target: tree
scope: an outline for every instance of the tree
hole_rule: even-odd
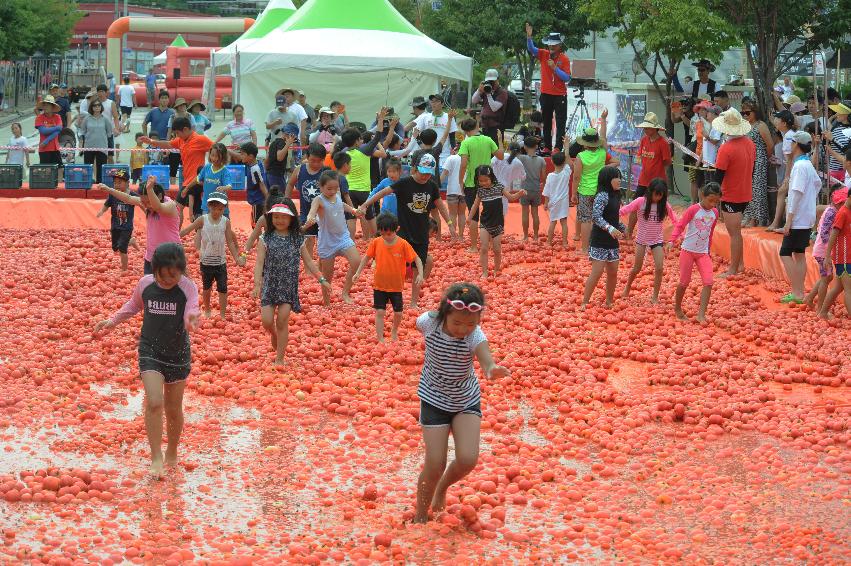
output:
[[[757,98],[767,112],[773,108],[772,88],[779,76],[816,49],[828,47],[838,47],[851,25],[851,13],[846,0],[708,0],[708,5],[715,13],[729,21],[744,44]]]
[[[0,59],[15,59],[28,57],[38,53],[45,55],[62,52],[67,50],[75,23],[81,15],[74,0],[40,0],[36,2],[29,0],[1,0],[0,5]]]
[[[666,103],[665,125],[669,135],[673,135],[673,125],[670,101],[673,95],[673,81],[682,63],[692,59],[704,58],[717,61],[725,50],[736,44],[736,39],[729,26],[722,18],[696,2],[686,4],[678,0],[587,0],[582,7],[591,22],[601,26],[616,28],[615,35],[620,47],[630,47],[636,55],[636,60],[653,85],[659,95]],[[660,71],[663,79],[660,83],[659,76]]]
[[[587,33],[591,30],[585,17],[576,7],[581,3],[577,0],[493,0],[486,2],[475,0],[443,0],[442,10],[432,11],[426,10],[423,16],[423,30],[432,38],[451,49],[480,61],[486,48],[497,47],[516,60],[526,94],[524,104],[527,108],[531,103],[529,90],[536,62],[526,50],[525,22],[531,22],[537,38],[550,31],[557,31],[563,35],[566,48],[580,48],[585,46]]]

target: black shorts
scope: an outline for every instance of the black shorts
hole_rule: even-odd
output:
[[[481,402],[478,401],[461,411],[453,412],[443,410],[422,400],[420,402],[420,417],[419,421],[422,427],[433,427],[450,426],[455,416],[459,414],[473,414],[482,417],[481,408]]]
[[[138,182],[141,177],[142,169],[143,168],[136,168],[138,169],[133,169],[131,172],[131,180],[134,182]]]
[[[132,111],[133,107],[131,106],[119,106],[121,114],[128,115],[128,116],[132,114]]]
[[[47,151],[43,152],[39,152],[39,164],[56,164],[60,166],[60,169],[63,168],[63,163],[61,153],[60,151]]]
[[[363,191],[349,190],[349,196],[352,202],[353,208],[358,208],[368,200],[369,191]],[[376,216],[374,206],[369,206],[366,211],[365,216],[367,220],[373,220]]]
[[[139,360],[139,365],[140,373],[148,371],[153,371],[162,375],[166,384],[171,384],[184,381],[188,378],[191,368],[189,365],[173,365],[156,359],[151,357],[144,357],[140,351]]]
[[[477,195],[477,187],[464,187],[464,196],[466,205],[468,210],[472,209],[475,200]],[[472,217],[473,222],[479,222],[479,213],[477,210]]]
[[[189,196],[188,192],[184,197],[182,191],[178,190],[174,200],[179,205],[184,207],[188,207],[189,203]]]
[[[390,302],[393,308],[393,311],[399,313],[403,311],[403,299],[402,292],[388,292],[374,289],[373,293],[374,299],[374,309],[379,310],[386,310],[387,303]]]
[[[177,177],[178,169],[181,163],[180,153],[168,153],[169,177]],[[190,173],[184,170],[184,178],[186,178]],[[193,178],[197,172],[191,172]]]
[[[782,257],[794,254],[804,254],[810,243],[811,229],[791,229],[789,234],[784,236],[780,247],[779,254]]]
[[[645,196],[647,191],[647,187],[646,186],[638,185],[636,189],[634,194],[634,198],[639,198]]]
[[[202,285],[203,290],[210,290],[214,281],[216,282],[217,293],[228,293],[227,278],[227,265],[226,263],[218,265],[206,265],[202,263],[201,265]]]
[[[426,244],[411,244],[411,246],[417,255],[421,260],[425,269],[428,253],[429,246],[427,242]],[[415,262],[411,264],[415,266]]]
[[[722,212],[733,214],[742,214],[746,209],[749,203],[750,202],[738,203],[734,203],[725,201],[721,201],[720,206]]]
[[[132,236],[132,230],[110,229],[111,237],[112,251],[117,251],[123,254],[127,253],[129,242]]]

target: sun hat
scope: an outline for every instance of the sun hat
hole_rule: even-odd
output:
[[[789,110],[794,114],[801,113],[799,112],[804,112],[806,109],[806,105],[802,102],[795,102],[790,105]]]
[[[294,213],[287,204],[279,203],[274,205],[269,209],[269,213],[274,214],[283,214],[295,217]]]
[[[812,143],[812,136],[807,132],[802,130],[798,130],[791,136],[791,140],[799,144],[807,145]]]
[[[109,171],[107,175],[108,176],[114,179],[118,179],[129,180],[129,175],[127,170],[119,168],[117,168]]]
[[[43,100],[39,103],[39,109],[43,108],[44,104],[50,104],[61,110],[61,107],[55,102],[55,98],[51,95],[46,95]]]
[[[748,134],[752,129],[751,124],[744,120],[739,111],[734,108],[730,108],[719,115],[712,123],[712,128],[723,134],[730,136],[743,136]]]
[[[708,68],[710,72],[714,72],[717,68],[707,59],[702,59],[691,64],[696,68],[703,67]]]
[[[228,200],[227,195],[219,191],[215,191],[210,194],[208,198],[208,202],[218,202],[224,205],[228,205]]]
[[[295,97],[296,92],[294,88],[289,87],[285,87],[283,88],[282,88],[276,92],[276,97],[284,94],[288,92],[294,95]]]
[[[428,153],[424,153],[420,158],[417,168],[420,173],[425,174],[434,175],[436,166],[436,162],[433,156]]]
[[[596,129],[592,127],[584,128],[583,135],[578,138],[575,142],[585,147],[595,148],[600,146],[601,142],[599,135]]]
[[[658,119],[655,113],[651,112],[647,112],[644,117],[644,121],[640,123],[635,127],[640,128],[653,128],[658,130],[666,128],[658,123]]]
[[[56,83],[51,83],[48,90],[58,89],[59,87],[60,86]]]
[[[176,108],[181,105],[186,105],[187,103],[185,99],[183,98],[178,98],[174,101],[173,108]]]
[[[561,34],[555,32],[551,32],[541,41],[545,45],[559,45],[563,42]]]
[[[486,71],[484,79],[485,82],[497,80],[499,75],[497,69],[491,68]]]
[[[417,96],[413,98],[411,105],[413,107],[425,107],[427,103],[426,102],[425,98],[421,96]]]
[[[324,114],[335,115],[335,113],[331,108],[327,107],[321,107],[319,113],[320,115]]]
[[[839,189],[833,192],[831,196],[832,202],[834,204],[841,204],[845,202],[848,198],[849,188],[842,188],[844,189]]]
[[[95,90],[92,90],[87,93],[86,92],[85,99],[87,99],[87,100],[93,97],[97,94]]]
[[[837,114],[843,115],[847,115],[851,114],[851,109],[843,103],[836,104],[827,106],[833,111]]]
[[[197,100],[194,100],[189,104],[187,109],[191,111],[192,108],[197,105],[201,106],[201,112],[206,111],[206,107],[201,101]]]
[[[790,95],[784,100],[783,104],[788,107],[795,103],[800,103],[801,99],[796,95]]]
[[[700,100],[699,102],[695,104],[692,108],[693,111],[701,110],[702,109],[706,110],[710,109],[713,105],[707,100]]]

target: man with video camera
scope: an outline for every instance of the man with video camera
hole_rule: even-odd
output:
[[[566,87],[571,77],[570,59],[563,53],[563,46],[560,34],[554,32],[549,34],[543,41],[549,50],[540,49],[536,47],[532,38],[533,27],[527,21],[526,25],[527,49],[531,55],[540,61],[541,71],[540,104],[543,117],[544,146],[549,150],[556,149],[562,149],[567,117],[567,91]],[[553,145],[552,132],[553,113],[556,119],[556,128],[555,145]]]
[[[498,71],[492,68],[487,70],[484,79],[480,84],[478,89],[473,95],[472,104],[482,104],[481,121],[481,133],[489,137],[499,144],[498,134],[505,131],[504,125],[508,99],[508,91],[499,85]]]

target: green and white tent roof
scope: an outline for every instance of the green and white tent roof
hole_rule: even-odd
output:
[[[181,34],[178,34],[169,46],[180,47],[188,47],[188,45],[184,39]],[[154,64],[161,64],[166,62],[167,54],[167,49],[162,52],[153,59]]]
[[[253,25],[231,44],[218,50],[216,54],[232,54],[257,40],[270,36],[275,36],[286,23],[289,18],[296,12],[296,8],[292,0],[270,0],[266,7],[259,15]]]
[[[259,20],[245,35],[264,32],[262,36],[233,44],[217,52],[216,58],[238,43],[239,69],[231,69],[233,74],[250,74],[295,69],[306,71],[334,73],[354,73],[390,69],[413,72],[462,80],[470,80],[472,60],[437,43],[421,32],[396,11],[388,0],[309,0],[282,25],[273,29]]]

